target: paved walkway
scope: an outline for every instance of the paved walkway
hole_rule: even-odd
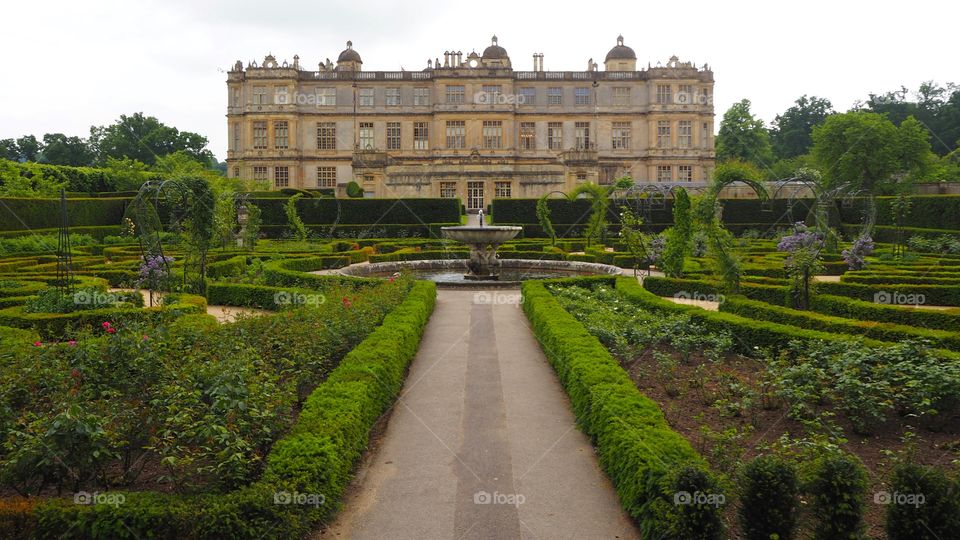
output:
[[[600,468],[588,439],[576,428],[567,397],[537,343],[518,304],[519,290],[481,292],[457,290],[440,290],[436,308],[380,445],[359,471],[335,524],[315,538],[389,539],[593,539],[638,538],[634,527],[620,508],[614,489]]]

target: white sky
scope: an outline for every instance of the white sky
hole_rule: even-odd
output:
[[[600,63],[620,32],[637,54],[639,67],[678,55],[681,61],[708,62],[714,71],[716,124],[730,104],[745,97],[753,101],[755,113],[768,123],[803,94],[827,97],[839,111],[848,109],[855,101],[905,85],[913,91],[924,80],[960,82],[957,40],[958,2],[919,0],[908,2],[814,0],[790,5],[773,1],[586,2],[515,0],[425,2],[373,0],[314,1],[186,0],[10,0],[3,2],[0,47],[6,60],[0,80],[0,138],[57,132],[87,137],[91,125],[110,124],[121,115],[141,111],[177,128],[206,135],[217,158],[224,159],[227,141],[225,72],[238,59],[246,63],[272,52],[280,62],[297,54],[307,70],[328,57],[335,61],[348,38],[364,59],[364,70],[418,70],[448,49],[481,52],[495,33],[517,69],[530,70],[533,52],[544,52],[546,70],[584,70],[589,57]]]

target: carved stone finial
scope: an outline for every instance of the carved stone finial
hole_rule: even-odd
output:
[[[624,36],[623,38],[622,34],[618,36],[617,40],[617,44],[618,46],[622,46],[624,41]]]
[[[347,49],[352,49],[352,41],[348,40],[346,43]]]

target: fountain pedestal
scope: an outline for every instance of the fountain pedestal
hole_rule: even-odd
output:
[[[519,227],[495,226],[461,226],[459,227],[442,227],[443,236],[470,246],[470,258],[467,264],[468,273],[464,275],[465,279],[474,280],[499,280],[501,262],[496,256],[497,247],[516,236],[523,229]]]

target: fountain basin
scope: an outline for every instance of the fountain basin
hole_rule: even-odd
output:
[[[466,265],[468,271],[463,277],[469,280],[498,280],[500,276],[501,261],[496,257],[497,247],[516,236],[523,228],[516,226],[484,226],[468,226],[446,227],[441,228],[444,237],[466,244],[470,247],[470,259]]]
[[[521,281],[526,280],[558,278],[597,275],[619,275],[622,271],[618,267],[604,264],[568,261],[520,259],[501,259],[500,280],[472,280],[465,277],[464,270],[468,261],[463,259],[412,260],[410,261],[358,264],[339,269],[338,273],[358,277],[389,277],[395,273],[412,273],[416,278],[435,281],[438,287],[447,288],[518,288]]]

